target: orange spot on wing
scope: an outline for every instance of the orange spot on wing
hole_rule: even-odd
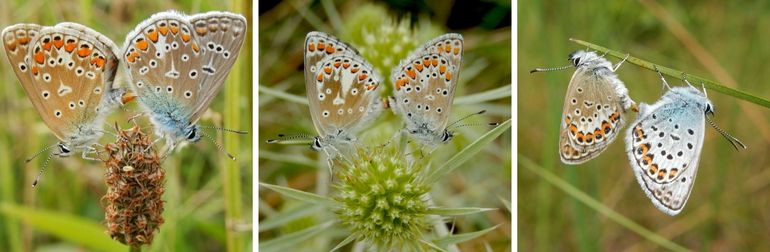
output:
[[[570,124],[569,127],[570,132],[574,135],[576,135],[577,131],[577,129],[576,125],[572,124]]]
[[[63,46],[64,42],[60,37],[58,39],[54,39],[53,44],[57,49],[61,48]]]
[[[318,50],[324,50],[326,47],[326,45],[322,42],[318,42],[317,46]]]
[[[659,169],[657,164],[651,164],[649,168],[650,174],[654,174],[657,173]]]
[[[452,76],[451,72],[447,72],[445,75],[445,79],[446,81],[450,81],[452,77]]]
[[[314,52],[315,50],[315,44],[311,42],[308,45],[308,49],[310,52]]]
[[[347,69],[350,65],[350,63],[343,63],[342,67],[343,65],[343,68]]]
[[[451,44],[447,43],[445,46],[445,51],[446,53],[450,53],[452,48]]]
[[[413,67],[419,71],[421,72],[424,69],[422,64],[413,64]]]
[[[85,57],[89,55],[93,51],[89,48],[85,47],[81,47],[78,51],[78,56],[81,57]]]
[[[325,50],[327,54],[331,54],[335,52],[335,49],[331,43],[327,48],[326,46],[326,50]]]
[[[152,31],[145,34],[148,39],[154,43],[158,41],[159,35],[158,36],[158,31],[154,30],[152,30]]]
[[[369,90],[373,90],[376,89],[377,85],[367,85],[367,89]]]
[[[408,76],[413,79],[417,78],[416,77],[416,74],[414,70],[412,69],[410,69],[405,72],[407,76]]]
[[[439,68],[441,74],[444,74],[446,70],[446,65],[441,65]]]
[[[333,64],[335,68],[338,68],[343,64],[339,61],[337,61]]]
[[[362,73],[363,74],[359,74],[358,78],[360,82],[361,81],[365,80],[368,76],[367,74]]]
[[[396,90],[400,90],[400,88],[406,85],[408,81],[405,79],[398,79],[396,82],[396,86],[395,84]]]
[[[158,28],[158,30],[162,35],[166,36],[169,30],[168,27],[164,26],[162,26]]]
[[[331,74],[332,70],[331,67],[324,67],[324,72],[327,74]]]
[[[38,52],[34,54],[34,60],[39,64],[43,64],[45,59],[45,57],[43,51],[38,51]]]
[[[200,49],[197,43],[193,42],[193,45],[192,43],[191,47],[196,53],[200,52]]]
[[[424,59],[423,61],[423,65],[427,67],[428,66],[430,65],[430,59]]]
[[[76,47],[76,43],[74,42],[71,42],[67,43],[64,47],[66,52],[70,53],[73,52]]]
[[[182,34],[182,36],[181,37],[184,42],[189,42],[191,38],[192,37],[188,34]]]
[[[31,70],[33,74],[33,75],[37,76],[39,72],[38,69],[38,67],[36,66],[32,66]]]
[[[351,68],[351,73],[357,73],[359,70],[359,68],[353,67],[355,68]]]
[[[438,59],[434,59],[432,60],[432,64],[435,68],[435,66],[438,66]]]
[[[49,43],[44,43],[43,45],[43,49],[47,51],[51,51],[50,50],[53,44],[53,42],[47,42]]]
[[[460,49],[461,48],[458,47],[454,48],[454,53],[455,55],[459,55],[460,51]]]
[[[29,37],[21,37],[23,38],[18,38],[17,41],[19,44],[24,45],[28,44],[31,40],[31,38]]]
[[[323,82],[323,74],[319,73],[317,76],[317,81],[321,82],[322,80]]]
[[[170,30],[172,33],[173,34],[177,34],[179,29],[177,26],[170,26]]]
[[[143,51],[146,51],[148,47],[148,42],[145,40],[143,39],[136,42],[136,48]]]
[[[16,43],[12,43],[10,44],[6,44],[7,47],[9,51],[14,52],[16,50],[17,46],[17,44]]]
[[[127,56],[127,60],[130,64],[131,63],[135,62],[137,57],[139,57],[140,54],[137,52],[133,52],[131,53]]]

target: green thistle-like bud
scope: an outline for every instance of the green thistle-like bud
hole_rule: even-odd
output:
[[[380,249],[400,247],[411,244],[415,245],[421,239],[422,231],[426,230],[427,226],[425,218],[428,207],[424,200],[430,188],[423,180],[424,165],[419,162],[410,161],[398,151],[394,143],[389,146],[368,150],[362,149],[358,151],[359,159],[352,160],[353,164],[342,164],[336,173],[338,194],[333,198],[341,204],[337,213],[344,225],[351,229],[353,236],[370,244],[375,245]]]
[[[135,247],[151,243],[156,231],[164,221],[162,215],[164,203],[161,197],[165,190],[164,186],[165,172],[160,165],[160,159],[156,150],[152,146],[152,140],[137,127],[127,130],[118,130],[118,138],[116,142],[105,146],[109,157],[105,160],[107,171],[105,176],[108,189],[106,194],[101,200],[106,203],[105,210],[105,217],[107,228],[107,233],[114,239],[124,244]]]
[[[353,44],[359,51],[364,58],[374,66],[376,72],[383,76],[383,84],[390,83],[379,88],[384,88],[381,94],[389,94],[392,87],[389,78],[392,69],[398,65],[402,59],[406,58],[419,44],[440,33],[438,29],[426,24],[419,24],[413,31],[410,21],[406,19],[397,20],[390,15],[384,6],[367,4],[356,8],[346,20],[342,36],[346,40]]]

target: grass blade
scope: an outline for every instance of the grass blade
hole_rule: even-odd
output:
[[[421,239],[420,242],[438,251],[445,252],[447,251],[443,249],[438,245],[431,242],[427,241]]]
[[[259,84],[258,89],[259,87],[259,92],[279,98],[292,102],[307,105],[309,104],[307,99],[305,97],[292,94],[279,90],[268,87]]]
[[[427,210],[427,214],[447,216],[454,216],[467,215],[484,212],[490,211],[497,210],[496,208],[482,208],[466,207],[450,208],[436,207],[432,207]]]
[[[295,199],[313,204],[318,204],[323,205],[329,207],[333,207],[336,205],[334,201],[328,198],[319,195],[298,190],[292,188],[275,185],[263,183],[260,183],[260,185],[282,194],[283,195]]]
[[[322,209],[324,207],[321,205],[304,204],[294,208],[285,212],[278,213],[274,215],[267,219],[260,221],[259,226],[259,233],[288,223],[300,218],[304,217]]]
[[[684,247],[675,243],[636,223],[615,211],[607,207],[580,190],[554,174],[541,167],[528,158],[522,155],[518,155],[518,159],[521,166],[526,168],[541,177],[547,182],[562,190],[570,196],[576,199],[586,205],[590,208],[606,216],[613,221],[626,228],[638,234],[644,238],[660,246],[673,251],[689,251]]]
[[[336,251],[339,249],[354,241],[356,238],[352,235],[350,235],[331,250],[329,251],[332,252]]]
[[[436,182],[440,178],[454,170],[466,161],[479,152],[496,138],[511,127],[511,119],[509,119],[485,134],[459,152],[438,168],[431,173],[427,178],[427,183],[431,184]]]
[[[716,91],[735,98],[753,103],[770,109],[770,101],[747,93],[739,90],[728,87],[714,81],[696,75],[688,74],[682,71],[660,65],[641,59],[629,55],[626,61],[632,64],[654,71],[656,66],[661,73],[680,80],[682,80],[685,75],[687,80],[696,86],[700,83],[703,83],[706,88]],[[572,38],[569,39],[571,41],[602,53],[606,53],[620,59],[625,58],[627,54],[613,50],[588,42]]]
[[[0,210],[5,216],[23,221],[38,230],[48,233],[61,239],[72,243],[82,245],[90,250],[103,251],[124,251],[128,248],[120,243],[111,239],[105,232],[105,227],[97,222],[75,216],[63,214],[46,210],[42,210],[5,203],[0,203]]]
[[[471,240],[481,236],[497,228],[499,225],[494,226],[483,230],[473,232],[454,235],[443,237],[434,241],[434,243],[441,247],[445,247],[452,244],[456,244]]]
[[[300,231],[285,235],[283,235],[278,238],[263,242],[259,242],[259,250],[264,252],[279,251],[289,251],[290,248],[298,246],[296,244],[303,242],[308,239],[323,232],[328,228],[335,222],[329,221]]]
[[[511,84],[490,90],[485,91],[465,96],[457,97],[452,104],[456,105],[469,104],[473,104],[485,102],[499,99],[511,96]]]

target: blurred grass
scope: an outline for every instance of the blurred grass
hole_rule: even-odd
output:
[[[602,155],[583,165],[571,166],[562,165],[557,154],[558,130],[563,100],[572,70],[533,75],[527,72],[533,68],[567,65],[567,54],[586,47],[569,42],[568,38],[578,38],[692,74],[715,80],[725,85],[765,99],[770,98],[770,88],[761,81],[768,76],[769,37],[761,35],[770,27],[769,4],[764,2],[719,2],[593,1],[589,2],[524,0],[519,2],[518,30],[519,34],[517,81],[519,114],[518,137],[519,155],[531,160],[542,169],[554,174],[626,218],[687,249],[747,251],[770,246],[767,236],[770,231],[770,216],[766,210],[770,202],[770,173],[767,168],[770,161],[765,153],[770,142],[768,122],[770,110],[712,91],[708,96],[717,108],[715,122],[749,146],[748,150],[737,152],[713,129],[707,128],[697,179],[686,208],[677,217],[670,217],[657,210],[636,183],[626,157],[623,140],[617,139]],[[580,251],[610,250],[619,251],[657,250],[661,248],[603,214],[598,213],[574,197],[555,189],[554,185],[532,171],[521,168],[518,172],[518,249],[529,251],[573,250]],[[625,63],[618,71],[619,78],[626,83],[631,97],[637,102],[654,103],[664,92],[657,73]],[[684,84],[671,78],[668,83],[679,86]],[[632,112],[626,120],[634,120]],[[612,63],[620,60],[610,56]]]
[[[163,165],[167,172],[165,221],[148,251],[237,251],[250,250],[252,199],[252,135],[226,135],[224,139],[225,148],[239,159],[235,163],[217,151],[213,143],[206,141],[187,146],[171,156]],[[99,200],[105,192],[104,169],[100,162],[82,160],[79,156],[65,159],[53,159],[37,188],[33,190],[30,185],[42,164],[44,157],[25,164],[24,159],[46,146],[57,142],[34,110],[14,75],[3,51],[0,55],[0,79],[5,85],[0,85],[0,118],[13,118],[0,125],[0,203],[51,211],[54,216],[75,216],[90,221],[92,225],[102,226],[104,214]],[[232,11],[244,15],[249,21],[248,38],[255,24],[251,20],[251,3],[247,1],[187,1],[149,0],[125,1],[91,0],[69,1],[12,0],[0,2],[0,28],[17,23],[37,23],[50,26],[63,21],[78,22],[99,31],[121,47],[127,34],[139,23],[154,13],[174,9],[190,14],[214,10]],[[238,60],[229,76],[224,89],[200,122],[204,125],[215,125],[233,129],[251,129],[252,106],[251,43],[247,38]],[[26,251],[50,249],[83,250],[100,250],[44,230],[36,224],[0,213],[0,251]],[[118,110],[108,119],[109,125],[116,121],[123,127],[133,126],[125,121],[140,111],[136,105],[130,105],[124,110]],[[116,85],[126,86],[127,77],[121,68],[116,79]],[[146,132],[153,130],[148,121],[141,119],[140,124]],[[78,230],[78,226],[65,225],[57,227],[67,231]],[[101,144],[114,141],[110,134],[105,134]],[[101,233],[96,239],[110,238],[105,234]]]
[[[275,137],[280,133],[295,133],[316,134],[306,101],[302,58],[304,38],[309,31],[318,30],[329,33],[351,43],[344,35],[356,32],[338,30],[355,24],[344,24],[371,1],[318,1],[299,0],[276,2],[260,7],[259,47],[259,83],[260,87],[259,122],[260,147],[259,174],[260,182],[284,186],[327,196],[331,180],[325,159],[305,145],[268,145],[264,141]],[[454,219],[456,233],[470,233],[502,223],[500,227],[480,238],[459,244],[461,251],[485,251],[485,245],[490,245],[494,252],[510,250],[510,214],[497,196],[509,199],[511,181],[510,130],[494,141],[473,158],[473,162],[464,164],[436,184],[431,193],[436,205],[450,207],[483,207],[502,209]],[[446,27],[454,22],[450,17],[459,15],[476,2],[460,1],[451,4],[441,1],[407,2],[389,1],[378,5],[386,7],[392,19],[414,17],[415,23],[426,22],[437,28],[417,34],[426,38],[415,43],[421,44],[444,32],[460,32],[465,40],[464,58],[456,94],[456,98],[493,90],[508,93],[510,89],[496,89],[511,84],[510,66],[511,62],[511,30],[508,21],[493,19],[466,26]],[[451,120],[487,108],[487,113],[468,122],[502,122],[510,117],[510,95],[487,95],[467,98],[467,103],[453,105]],[[460,134],[447,145],[443,145],[431,155],[437,166],[493,128],[489,127],[465,127],[458,129]],[[293,211],[293,201],[269,190],[260,189],[259,202],[259,217],[261,221]],[[389,111],[384,111],[379,118],[360,134],[359,139],[377,139],[385,141],[402,127],[402,121]],[[261,242],[273,240],[334,218],[333,213],[321,211],[290,225],[258,233]],[[347,237],[347,233],[329,231],[293,246],[293,250],[330,249]],[[481,4],[495,6],[510,11],[510,3],[489,1]],[[390,70],[378,73],[384,77],[381,85],[392,85],[389,80]],[[350,251],[350,244],[341,251]],[[477,17],[466,17],[466,22]]]

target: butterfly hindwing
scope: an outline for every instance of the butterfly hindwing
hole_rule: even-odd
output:
[[[377,115],[380,110],[378,88],[381,78],[374,70],[372,66],[361,57],[354,48],[334,37],[320,32],[311,32],[306,36],[304,48],[306,91],[315,128],[323,139],[332,136],[344,135],[343,137],[354,138],[355,132]]]
[[[670,215],[677,215],[685,205],[692,189],[697,171],[704,136],[705,120],[704,108],[710,102],[694,88],[677,87],[666,93],[661,100],[650,106],[642,104],[639,117],[629,128],[626,137],[626,148],[633,171],[642,189],[658,209]]]
[[[449,33],[438,37],[425,44],[413,52],[394,69],[391,74],[391,80],[394,84],[394,97],[391,105],[396,113],[400,114],[406,125],[407,130],[414,136],[425,143],[434,144],[441,142],[442,135],[446,129],[448,120],[450,114],[462,60],[463,44],[462,35]]]
[[[625,122],[624,117],[627,110],[634,103],[628,96],[626,87],[617,77],[610,62],[592,52],[579,51],[569,56],[576,68],[568,87],[564,102],[560,131],[559,151],[562,162],[569,164],[579,164],[587,161],[597,156],[602,152],[614,141]]]
[[[26,41],[25,37],[19,34],[36,33],[23,49],[20,42],[16,54],[9,54],[9,60],[14,61],[20,66],[22,61],[27,66],[25,71],[16,72],[26,93],[46,124],[60,140],[71,142],[77,147],[82,147],[96,140],[100,134],[88,135],[95,129],[101,127],[101,120],[111,109],[113,104],[104,97],[114,98],[119,89],[113,89],[112,84],[117,68],[118,62],[114,54],[116,47],[109,39],[85,26],[73,23],[63,23],[53,27],[43,27],[32,25],[23,25],[11,27],[5,31],[13,30],[17,42]],[[7,46],[9,35],[5,34],[3,36]],[[21,57],[22,50],[26,49],[26,56]]]

